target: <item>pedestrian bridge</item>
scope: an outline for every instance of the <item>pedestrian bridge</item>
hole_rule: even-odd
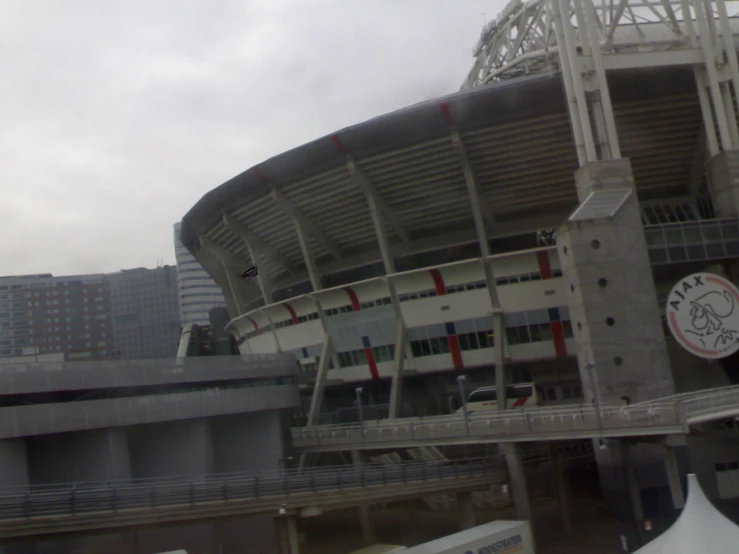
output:
[[[119,532],[126,528],[187,522],[205,522],[227,517],[254,515],[278,515],[282,508],[290,515],[304,508],[340,509],[366,504],[404,500],[432,494],[479,491],[507,481],[507,474],[498,459],[468,459],[439,462],[401,462],[394,466],[371,465],[318,468],[312,470],[209,476],[197,480],[177,478],[105,483],[94,483],[7,488],[0,493],[0,540],[31,538],[78,532]]]
[[[470,414],[467,418],[460,414],[422,418],[387,419],[356,424],[303,427],[293,429],[293,445],[302,452],[409,448],[425,445],[437,446],[497,442],[522,442],[688,434],[693,425],[739,416],[739,385],[694,392],[628,406],[602,406],[599,410],[592,406],[559,407]]]

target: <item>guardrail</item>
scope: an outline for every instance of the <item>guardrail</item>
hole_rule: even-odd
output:
[[[693,392],[626,406],[601,406],[599,410],[590,405],[571,406],[472,413],[465,419],[463,414],[430,417],[367,421],[362,425],[353,424],[317,426],[293,429],[294,446],[307,451],[326,451],[353,448],[387,448],[416,446],[424,444],[459,444],[479,442],[518,442],[548,439],[615,437],[688,433],[690,425],[739,415],[739,385]]]
[[[498,441],[532,441],[546,439],[579,438],[683,433],[685,429],[685,421],[682,411],[676,405],[634,406],[620,407],[602,407],[599,411],[592,407],[581,406],[498,412],[474,413],[466,416],[459,414],[426,418],[407,418],[392,420],[369,421],[362,425],[343,425],[299,428],[293,430],[294,446],[307,450],[327,450],[351,447],[365,448],[407,447],[426,443],[435,444],[447,444]]]
[[[461,486],[483,480],[489,483],[501,478],[499,461],[492,459],[468,459],[436,463],[424,461],[403,462],[396,467],[388,467],[378,464],[365,464],[361,466],[337,466],[300,472],[296,470],[258,474],[240,474],[209,476],[193,479],[163,479],[122,482],[35,486],[28,488],[5,489],[0,496],[0,538],[24,535],[28,536],[60,527],[67,530],[85,525],[75,524],[74,519],[97,522],[106,521],[109,526],[116,527],[118,519],[127,523],[135,515],[139,525],[148,518],[158,522],[192,519],[194,512],[212,517],[218,515],[218,505],[231,505],[229,513],[242,515],[275,511],[284,503],[289,503],[292,509],[307,506],[319,506],[339,502],[345,497],[360,501],[365,492],[371,499],[382,498],[384,490],[388,490],[386,496],[407,494],[415,486],[420,488],[428,482],[429,487],[453,488],[458,480]]]

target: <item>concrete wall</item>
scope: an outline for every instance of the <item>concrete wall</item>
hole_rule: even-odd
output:
[[[30,437],[26,438],[29,479],[31,485],[59,483],[125,480],[131,477],[128,453],[128,439],[125,429],[110,429],[56,434],[55,435]]]
[[[24,487],[29,484],[29,476],[26,443],[25,439],[0,440],[0,490],[6,490],[7,487]]]
[[[176,383],[195,383],[205,381],[223,381],[239,379],[271,378],[296,375],[295,360],[289,355],[273,355],[196,357],[175,359],[117,360],[73,362],[0,363],[0,390],[5,394],[134,387],[152,385]]]
[[[123,480],[131,478],[194,477],[217,473],[254,472],[275,470],[290,451],[289,440],[289,419],[284,411],[274,410],[267,412],[244,413],[211,418],[200,418],[104,430],[83,431],[0,441],[0,482],[42,484]],[[273,518],[259,517],[196,525],[173,526],[53,541],[39,541],[29,551],[30,545],[1,554],[65,554],[95,552],[115,554],[148,554],[184,548],[191,552],[214,552],[230,554],[275,552],[277,547]]]
[[[211,390],[103,400],[80,401],[52,404],[19,406],[0,408],[0,439],[74,431],[128,426],[133,425],[246,412],[290,408],[299,405],[299,393],[297,385],[281,385],[221,390]]]

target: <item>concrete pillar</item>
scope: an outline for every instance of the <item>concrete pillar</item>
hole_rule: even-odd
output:
[[[133,478],[181,477],[196,477],[212,474],[214,469],[214,456],[210,423],[206,418],[134,426],[128,430],[131,472]],[[165,552],[173,549],[171,545],[177,545],[189,551],[198,551],[214,552],[216,545],[216,532],[214,523],[203,523],[180,528],[154,529],[142,529],[136,533],[142,551],[155,552]]]
[[[503,443],[502,446],[506,458],[513,496],[517,519],[523,521],[531,521],[532,514],[524,470],[520,452],[520,445],[516,443]]]
[[[275,528],[277,531],[279,554],[299,554],[299,544],[297,528],[297,516],[289,514],[275,518]]]
[[[735,217],[739,211],[739,150],[731,150],[722,152],[710,159],[707,165],[707,179],[714,209],[716,216],[720,218]]]
[[[631,503],[635,521],[638,524],[644,521],[644,513],[640,487],[636,470],[636,463],[632,456],[631,446],[623,443],[624,467],[626,474],[629,496]]]
[[[101,481],[118,481],[131,479],[127,433],[125,429],[105,429],[103,430],[81,431],[51,435],[30,437],[26,439],[26,449],[28,464],[29,484],[42,484]]]
[[[624,396],[630,397],[633,403],[673,394],[674,387],[645,237],[630,162],[624,159],[587,163],[576,172],[575,178],[580,207],[557,231],[558,253],[566,284],[567,298],[585,397],[588,404],[598,389],[601,401],[616,401]],[[589,362],[594,365],[594,372],[587,370]]]
[[[457,500],[460,522],[460,526],[462,531],[469,529],[476,526],[476,516],[471,492],[466,492],[457,494]]]
[[[362,537],[365,544],[373,544],[377,541],[373,515],[372,517],[371,505],[362,505],[358,507]],[[352,451],[351,453],[353,465],[360,469],[364,462],[364,453],[359,451]]]
[[[554,493],[558,506],[561,517],[563,531],[568,532],[572,530],[572,523],[570,497],[566,476],[562,466],[556,443],[549,446],[549,454],[552,471]]]
[[[679,472],[677,460],[674,447],[668,446],[664,446],[664,464],[673,505],[676,510],[682,509],[685,503],[685,499]]]
[[[7,491],[8,487],[12,487],[17,491],[19,486],[25,488],[29,483],[29,476],[26,443],[24,439],[6,439],[0,441],[0,490]]]

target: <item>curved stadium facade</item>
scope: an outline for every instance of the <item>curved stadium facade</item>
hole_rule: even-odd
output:
[[[181,241],[222,288],[232,319],[228,328],[244,353],[293,352],[301,365],[312,401],[307,423],[318,423],[320,413],[352,404],[355,385],[362,383],[372,404],[388,404],[390,417],[446,412],[460,372],[472,383],[536,381],[545,401],[571,402],[581,394],[589,402],[597,389],[601,400],[637,402],[685,391],[724,385],[735,378],[732,360],[712,365],[685,352],[667,337],[662,318],[666,293],[681,277],[703,268],[736,279],[739,253],[736,183],[739,178],[739,136],[735,95],[739,87],[736,40],[739,23],[724,3],[670,2],[597,7],[590,1],[513,2],[485,30],[475,50],[476,63],[460,92],[360,123],[264,161],[206,194],[183,218]],[[723,457],[739,459],[738,447],[707,439],[695,448],[685,448],[681,463],[714,475]],[[598,454],[603,488],[628,505],[628,488],[610,468],[621,467],[615,448]],[[667,495],[663,476],[654,475],[655,454],[642,444],[636,455],[656,496]],[[257,277],[240,276],[254,265]]]

